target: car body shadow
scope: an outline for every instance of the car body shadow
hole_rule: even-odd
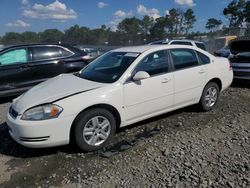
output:
[[[243,88],[250,89],[250,80],[233,80],[233,82],[231,86],[231,87],[238,88]]]
[[[29,148],[22,146],[14,141],[11,137],[8,131],[8,129],[6,123],[2,123],[4,124],[0,124],[0,136],[1,140],[0,145],[0,154],[20,158],[29,158],[38,157],[55,154],[59,152],[64,152],[69,154],[79,152],[79,150],[75,147],[71,145],[65,146],[55,147],[51,148],[37,149]]]

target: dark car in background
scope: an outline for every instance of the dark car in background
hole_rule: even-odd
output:
[[[76,48],[69,45],[49,44],[30,44],[28,45],[22,45],[14,46],[7,48],[3,49],[0,53],[0,97],[2,97],[20,94],[27,90],[33,86],[50,78],[58,75],[64,73],[70,73],[75,72],[80,70],[88,64],[85,58],[87,54],[84,52]]]
[[[215,56],[228,58],[229,57],[231,53],[229,47],[227,47],[229,46],[225,47],[214,52],[214,54]]]
[[[250,39],[239,39],[241,40],[236,40],[231,42],[230,46],[230,50],[232,54],[229,58],[230,61],[233,69],[234,75],[234,79],[239,79],[250,80]]]

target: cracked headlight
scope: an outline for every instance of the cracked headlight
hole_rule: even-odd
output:
[[[44,104],[46,105],[42,105],[31,108],[24,112],[24,113],[21,118],[22,120],[37,121],[42,120],[46,120],[50,119],[57,118],[63,110],[63,108],[57,105],[53,104]]]

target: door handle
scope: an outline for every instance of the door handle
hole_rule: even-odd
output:
[[[162,82],[163,83],[169,83],[171,80],[172,79],[164,78]]]
[[[205,72],[205,70],[201,69],[199,72],[199,74],[204,74]]]
[[[25,69],[31,67],[28,65],[24,65],[20,66],[20,69]]]

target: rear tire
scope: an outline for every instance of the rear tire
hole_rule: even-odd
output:
[[[102,148],[108,144],[114,135],[116,130],[116,122],[114,117],[112,113],[109,111],[105,109],[99,108],[96,108],[85,111],[79,115],[74,123],[74,136],[76,145],[82,150],[87,152],[92,151],[98,150]]]
[[[214,82],[211,82],[207,84],[204,89],[200,100],[199,105],[202,111],[206,111],[204,112],[210,111],[215,108],[216,105],[218,101],[220,93],[219,85]]]

